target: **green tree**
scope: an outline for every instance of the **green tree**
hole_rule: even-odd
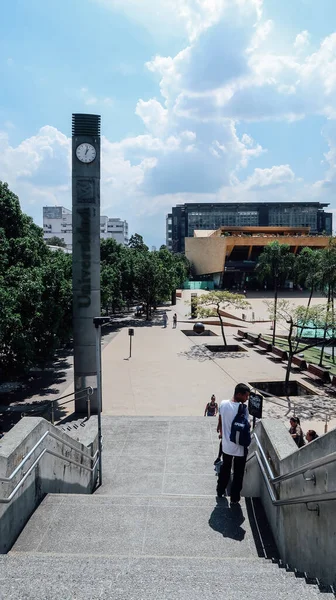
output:
[[[145,305],[146,309],[146,319],[149,320],[151,313],[151,308],[156,307],[160,299],[165,299],[160,297],[162,290],[165,285],[163,281],[164,275],[162,271],[162,266],[159,261],[156,252],[151,253],[139,251],[134,254],[134,282],[137,299]]]
[[[320,364],[322,367],[325,346],[327,342],[327,334],[330,327],[330,323],[332,323],[332,338],[335,334],[335,308],[334,304],[336,288],[336,239],[331,237],[328,247],[323,249],[321,252],[321,260],[319,265],[319,269],[317,277],[320,290],[326,295],[327,301],[326,320],[323,328],[324,332],[320,358]],[[335,355],[334,344],[332,347],[332,359],[335,363]]]
[[[307,316],[302,321],[301,332],[298,336],[299,339],[305,326],[309,321],[309,312],[313,295],[318,285],[320,268],[322,256],[322,252],[308,247],[305,247],[296,258],[295,263],[295,270],[298,283],[308,288],[310,292],[307,305]]]
[[[53,236],[50,238],[45,240],[47,245],[53,246],[57,246],[61,248],[66,248],[66,244],[64,240],[63,240],[57,236]]]
[[[149,251],[149,250],[148,246],[144,243],[143,238],[142,236],[136,233],[131,236],[131,237],[128,244],[128,247],[135,250],[140,251]]]
[[[18,197],[9,190],[8,185],[0,182],[0,301],[1,305],[0,318],[0,351],[2,372],[7,376],[21,374],[34,364],[43,364],[51,357],[54,350],[71,336],[71,257],[61,252],[53,253],[44,242],[42,229],[36,226],[28,216],[22,213]]]
[[[285,383],[285,392],[290,406],[289,389],[289,385],[291,369],[294,356],[302,353],[311,348],[316,347],[319,343],[319,339],[313,339],[310,343],[302,342],[302,335],[304,328],[301,323],[309,323],[309,329],[316,332],[324,327],[325,323],[331,316],[331,312],[328,318],[326,305],[317,305],[307,308],[307,306],[295,306],[285,299],[278,300],[278,319],[284,322],[287,330],[288,360],[286,368]],[[273,302],[266,302],[271,316],[273,313]],[[329,320],[329,326],[331,325]]]
[[[260,256],[256,268],[256,272],[259,279],[261,281],[269,280],[273,286],[274,290],[273,332],[273,336],[272,343],[275,344],[275,340],[277,316],[278,291],[280,286],[284,284],[285,280],[292,276],[295,258],[290,250],[290,246],[286,244],[281,244],[277,241],[274,241],[266,246]]]
[[[213,291],[196,297],[193,306],[198,317],[203,318],[212,316],[216,316],[219,318],[224,346],[227,346],[226,335],[225,337],[224,326],[222,311],[228,308],[245,309],[249,307],[250,305],[245,296],[238,294],[225,291]]]
[[[132,250],[118,243],[113,239],[101,240],[101,289],[102,305],[107,310],[110,304],[113,309],[127,305],[128,306],[132,303],[135,297],[133,268],[134,256],[137,250]]]
[[[105,313],[109,314],[109,309],[111,306],[113,312],[123,304],[121,289],[121,273],[118,265],[111,265],[102,263],[101,268],[101,304],[105,309]]]

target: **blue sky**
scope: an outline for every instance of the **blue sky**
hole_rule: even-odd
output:
[[[189,201],[328,201],[336,213],[336,4],[334,0],[171,0],[32,0],[12,0],[2,6],[2,33],[0,43],[0,74],[2,83],[0,98],[0,179],[7,181],[20,198],[22,209],[42,224],[42,206],[58,204],[71,208],[70,157],[71,113],[88,112],[102,115],[102,213],[128,219],[131,231],[143,234],[148,245],[164,243],[166,214],[174,204]]]

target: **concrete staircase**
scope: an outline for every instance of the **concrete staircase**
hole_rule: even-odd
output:
[[[103,417],[104,459],[103,484],[93,496],[75,495],[48,495],[31,518],[8,555],[0,557],[0,599],[69,600],[121,599],[133,600],[244,600],[270,598],[297,600],[318,598],[322,595],[317,585],[308,585],[304,575],[279,568],[277,552],[259,502],[247,499],[231,509],[226,498],[215,500],[216,478],[213,469],[213,460],[217,453],[217,438],[214,420],[198,418],[123,418]],[[333,593],[325,593],[324,598],[334,598]]]

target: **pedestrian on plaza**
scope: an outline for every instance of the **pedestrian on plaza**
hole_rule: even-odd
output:
[[[204,416],[213,417],[214,417],[217,415],[218,411],[218,405],[216,402],[216,398],[214,394],[211,397],[211,398],[210,402],[207,403],[205,409]]]
[[[316,431],[314,430],[308,430],[305,437],[306,437],[306,440],[308,443],[313,441],[319,437]]]
[[[178,314],[174,313],[173,318],[173,328],[176,328],[177,324],[177,315]]]
[[[166,328],[167,326],[168,320],[168,316],[166,310],[163,314],[163,327]]]
[[[304,437],[301,426],[300,425],[300,419],[297,417],[294,417],[290,418],[290,427],[289,432],[294,441],[298,447],[299,448],[303,447],[305,444]]]
[[[232,463],[233,461],[233,478],[231,486],[231,505],[239,504],[240,500],[240,494],[242,487],[248,448],[250,441],[250,425],[246,403],[250,394],[250,389],[246,384],[240,383],[236,385],[233,398],[229,400],[222,401],[219,408],[218,430],[222,432],[222,440],[223,462],[219,474],[217,486],[217,496],[221,497],[226,494],[226,489],[228,485],[230,478]],[[236,423],[239,424],[240,434],[235,427]]]

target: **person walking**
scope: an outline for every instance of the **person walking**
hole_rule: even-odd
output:
[[[205,409],[204,416],[213,417],[214,417],[217,415],[218,411],[218,405],[216,402],[216,398],[214,394],[211,397],[211,398],[210,402],[207,403]]]
[[[166,328],[167,326],[168,320],[168,316],[166,310],[163,314],[163,327]]]
[[[290,418],[290,427],[289,432],[294,441],[298,447],[299,448],[303,447],[305,445],[304,436],[302,429],[300,425],[300,419],[297,417],[294,417]]]
[[[248,449],[249,440],[246,447],[236,442],[241,440],[241,434],[239,435],[234,428],[235,420],[243,423],[244,434],[249,438],[250,424],[248,418],[248,412],[246,404],[250,394],[250,389],[245,383],[238,383],[235,388],[232,400],[225,400],[221,402],[219,409],[218,431],[222,432],[222,455],[223,463],[219,475],[217,485],[217,496],[221,497],[226,494],[226,489],[230,480],[231,468],[233,462],[233,478],[231,486],[231,505],[239,504]],[[232,437],[236,440],[232,442]]]
[[[177,315],[178,314],[174,313],[173,318],[173,328],[176,328],[177,326]]]

